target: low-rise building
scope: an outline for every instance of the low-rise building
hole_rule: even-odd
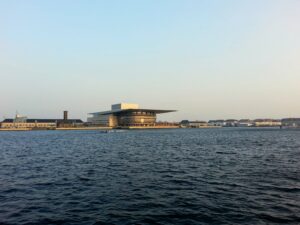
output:
[[[185,128],[198,128],[207,127],[210,125],[205,121],[196,121],[182,120],[180,123],[180,127]]]
[[[242,119],[238,121],[237,126],[238,127],[249,127],[254,126],[254,122],[252,120],[248,119]]]
[[[284,127],[289,127],[296,128],[300,128],[300,118],[286,118],[281,120],[283,128]]]
[[[226,124],[225,120],[209,120],[208,122],[209,126],[213,126],[222,127],[226,125]]]
[[[281,120],[269,119],[258,119],[254,120],[254,126],[259,127],[280,127],[282,125]]]
[[[29,119],[26,117],[18,115],[13,119],[4,119],[1,123],[0,127],[3,129],[55,129],[58,127],[76,127],[83,126],[83,121],[79,119],[69,119],[67,118],[67,114],[68,113],[64,112],[64,119]]]
[[[225,126],[228,127],[236,127],[238,122],[238,120],[232,119],[229,119],[225,120]]]
[[[43,129],[41,128],[48,129],[55,129],[57,126],[56,120],[46,119],[27,119],[23,121],[19,121],[15,119],[4,119],[6,120],[2,121],[1,126],[2,129],[26,129],[24,128],[33,129],[39,129],[37,128]]]

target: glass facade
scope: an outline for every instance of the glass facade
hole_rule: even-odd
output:
[[[156,113],[154,112],[136,111],[132,111],[130,112],[119,113],[121,114],[117,115],[118,125],[119,126],[126,126],[124,127],[131,126],[154,126],[156,122]]]

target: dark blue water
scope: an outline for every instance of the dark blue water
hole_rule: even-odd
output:
[[[222,129],[185,129],[163,130],[129,131],[118,133],[101,133],[97,131],[44,131],[22,132],[0,132],[0,224],[152,224],[300,224],[300,130],[259,129],[249,128]]]

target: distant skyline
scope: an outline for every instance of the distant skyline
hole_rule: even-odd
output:
[[[62,110],[68,110],[70,117],[86,119],[87,113],[109,109],[111,104],[122,102],[138,103],[144,108],[175,109],[179,112],[159,116],[158,120],[178,121],[183,119],[198,120],[221,119],[300,117],[300,1],[296,0],[229,0],[225,1],[209,0],[159,0],[133,1],[129,0],[95,1],[59,0],[31,1],[0,0],[0,121],[4,117],[14,117],[16,111],[31,118],[62,118]]]

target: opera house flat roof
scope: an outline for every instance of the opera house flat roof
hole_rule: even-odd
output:
[[[148,109],[119,109],[117,110],[113,110],[100,112],[90,113],[88,114],[95,115],[109,115],[111,114],[116,115],[126,112],[153,112],[158,114],[163,113],[175,112],[178,110],[164,110]]]

